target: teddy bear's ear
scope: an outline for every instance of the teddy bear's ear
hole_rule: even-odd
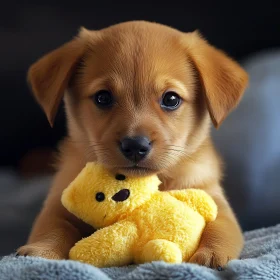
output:
[[[62,194],[61,201],[63,205],[67,210],[73,214],[75,214],[76,211],[77,213],[77,208],[79,204],[78,200],[82,199],[82,197],[84,193],[84,191],[80,193],[79,191],[82,187],[82,189],[87,189],[86,187],[89,176],[91,176],[92,165],[88,164],[87,164],[78,175],[69,185],[63,192]]]
[[[62,204],[69,212],[73,213],[73,205],[75,205],[74,198],[75,198],[74,191],[72,184],[69,186],[63,191],[61,199]]]
[[[155,175],[151,177],[150,180],[150,184],[154,186],[154,188],[156,188],[158,190],[159,185],[162,183],[159,178],[159,177]]]

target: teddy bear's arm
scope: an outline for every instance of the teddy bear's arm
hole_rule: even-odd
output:
[[[216,218],[218,209],[216,204],[210,195],[208,195],[205,191],[198,189],[187,189],[183,190],[176,190],[168,192],[172,195],[172,196],[181,201],[186,203],[192,208],[196,211],[198,212],[205,218],[206,222],[214,221]]]
[[[110,226],[99,230],[94,233],[90,236],[79,241],[75,245],[70,251],[69,255],[70,259],[79,261],[91,264],[97,267],[121,266],[130,264],[133,260],[133,249],[138,237],[136,224],[126,221],[121,221]]]

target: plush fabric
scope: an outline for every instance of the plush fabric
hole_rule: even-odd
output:
[[[16,279],[21,280],[54,280],[107,280],[111,279],[128,280],[157,280],[161,279],[188,280],[218,280],[222,279],[241,280],[250,280],[254,279],[269,280],[280,280],[280,224],[273,227],[257,230],[245,233],[246,243],[240,260],[234,260],[229,263],[225,270],[220,272],[196,265],[190,264],[168,264],[161,262],[148,263],[136,266],[130,266],[118,268],[109,268],[99,269],[90,265],[72,261],[58,261],[41,259],[39,258],[6,256],[0,262],[0,280],[12,280]]]
[[[98,230],[90,236],[79,241],[75,245],[70,251],[70,259],[77,260],[99,267],[107,267],[128,265],[133,262],[137,264],[154,261],[164,261],[170,263],[179,263],[189,260],[196,250],[206,223],[215,220],[217,213],[217,206],[212,198],[204,191],[197,189],[190,189],[165,192],[158,191],[158,187],[161,183],[156,175],[147,176],[139,178],[135,177],[126,177],[120,174],[113,174],[97,163],[88,163],[69,186],[64,191],[62,197],[62,204],[71,212]]]

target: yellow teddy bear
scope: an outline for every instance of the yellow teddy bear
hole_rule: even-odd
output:
[[[133,263],[141,263],[161,260],[166,262],[177,263],[189,260],[196,250],[206,223],[215,220],[217,213],[217,206],[213,200],[206,192],[196,189],[191,189],[162,192],[158,190],[160,182],[156,175],[148,176],[139,178],[127,177],[121,174],[113,174],[100,165],[93,163],[88,163],[78,176],[64,191],[62,197],[62,204],[72,213],[98,230],[88,237],[81,240],[74,245],[69,254],[70,259],[88,263],[98,267],[124,266]]]

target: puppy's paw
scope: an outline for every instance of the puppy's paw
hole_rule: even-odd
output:
[[[198,249],[196,253],[192,256],[189,262],[194,263],[205,266],[215,269],[220,270],[222,270],[232,258],[233,257],[228,256],[226,253],[221,250],[215,250],[205,247],[201,247],[203,248]]]
[[[17,249],[17,256],[29,256],[40,257],[48,259],[55,259],[57,260],[62,259],[66,259],[69,257],[68,256],[58,251],[58,249],[53,246],[52,247],[49,243],[37,242],[38,243],[34,243],[23,246]]]

